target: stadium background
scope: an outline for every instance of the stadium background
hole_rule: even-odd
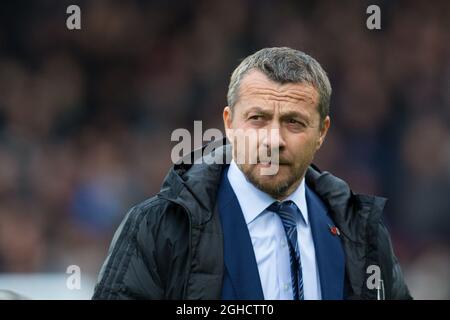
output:
[[[417,298],[450,299],[450,1],[237,1],[67,1],[45,0],[41,1],[3,1],[0,5],[0,289],[11,289],[31,298],[88,298],[113,233],[128,208],[155,193],[170,166],[171,132],[177,128],[193,129],[193,120],[203,120],[203,128],[222,128],[221,112],[226,103],[226,92],[230,73],[243,57],[262,47],[288,46],[305,51],[317,59],[329,73],[334,90],[331,104],[332,128],[316,162],[321,168],[347,180],[356,192],[378,194],[389,198],[385,219],[391,231],[394,245],[412,293]],[[82,270],[82,293],[65,288],[66,267],[77,264]],[[372,3],[381,7],[382,30],[366,30],[366,9]],[[75,3],[81,7],[81,30],[69,31],[66,27],[66,7]]]

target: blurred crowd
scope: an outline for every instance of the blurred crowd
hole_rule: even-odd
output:
[[[4,1],[0,6],[0,273],[64,272],[68,265],[77,264],[86,273],[96,275],[105,256],[112,235],[129,207],[155,194],[171,164],[171,132],[179,127],[193,130],[193,120],[203,120],[203,128],[222,128],[221,112],[225,104],[229,75],[242,58],[263,47],[288,46],[304,51],[317,59],[328,72],[333,88],[331,107],[332,127],[316,161],[319,167],[348,181],[356,193],[377,194],[388,198],[385,221],[391,231],[395,249],[413,294],[418,298],[450,298],[450,1],[272,1],[268,0],[186,1],[65,1],[46,0],[37,2]],[[66,9],[70,3],[81,7],[81,30],[67,30]],[[368,30],[366,8],[371,3],[381,7],[381,30]]]

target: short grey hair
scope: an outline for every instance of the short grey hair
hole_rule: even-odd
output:
[[[319,95],[318,109],[322,123],[325,118],[329,113],[330,98],[332,91],[331,85],[326,73],[321,66],[315,59],[301,51],[296,50],[286,47],[275,47],[271,48],[264,48],[245,58],[232,73],[229,85],[227,96],[228,104],[232,110],[238,100],[240,83],[245,74],[250,70],[256,69],[262,72],[270,79],[281,84],[288,83],[305,83],[313,86],[317,91]]]

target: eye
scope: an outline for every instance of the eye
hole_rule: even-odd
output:
[[[289,118],[291,119],[287,119],[287,124],[292,130],[296,130],[296,131],[300,130],[304,130],[306,127],[305,123],[301,121],[297,120],[293,118]]]
[[[254,116],[250,116],[249,119],[250,120],[262,120],[263,118],[263,116],[261,115],[252,115]]]
[[[302,122],[295,119],[289,119],[288,122],[290,124],[304,126],[306,125]]]
[[[256,114],[248,117],[248,120],[247,120],[250,125],[256,127],[262,127],[266,124],[267,116],[260,114]]]

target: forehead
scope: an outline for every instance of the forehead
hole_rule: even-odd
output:
[[[248,100],[262,100],[269,102],[288,104],[297,104],[308,105],[314,108],[317,104],[318,98],[317,90],[312,85],[305,83],[289,83],[281,84],[271,80],[259,70],[250,70],[243,78],[240,85],[238,102],[244,102]]]

